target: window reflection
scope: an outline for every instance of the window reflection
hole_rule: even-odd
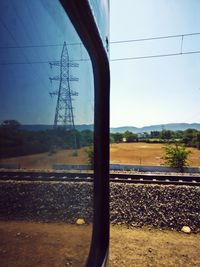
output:
[[[109,52],[109,31],[108,33],[109,27],[109,1],[105,0],[89,0],[93,14],[94,17],[103,43],[106,51]]]
[[[93,161],[94,102],[93,76],[91,63],[87,52],[66,14],[58,1],[36,0],[23,0],[19,1],[9,0],[1,0],[0,5],[0,70],[1,74],[0,85],[1,94],[0,103],[0,175],[5,177],[0,180],[1,209],[0,216],[0,245],[6,252],[0,259],[0,266],[14,262],[18,266],[71,266],[84,266],[91,240],[91,227],[93,212],[92,208],[93,194],[92,179],[86,179],[87,175],[92,177]],[[75,177],[82,177],[79,182]],[[8,246],[13,248],[10,252]]]
[[[84,146],[92,146],[94,106],[93,80],[91,64],[87,53],[74,29],[71,25],[61,6],[55,1],[23,1],[18,2],[14,1],[1,1],[1,9],[0,28],[2,37],[0,43],[0,66],[2,77],[0,83],[1,89],[0,112],[1,130],[2,134],[1,159],[8,158],[8,162],[16,162],[22,168],[29,168],[31,167],[18,159],[12,160],[9,158],[42,153],[47,153],[49,157],[63,149],[73,149],[72,155],[77,156],[79,148],[82,156],[75,159],[68,156],[50,163],[49,166],[45,164],[45,168],[52,169],[52,163],[69,163],[88,164],[87,152],[84,157]],[[32,169],[43,168],[42,165],[33,164]]]

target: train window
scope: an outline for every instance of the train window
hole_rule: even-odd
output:
[[[99,243],[108,245],[108,184],[104,189],[102,184],[107,177],[100,180],[100,176],[105,176],[108,172],[108,91],[101,92],[103,82],[99,82],[101,72],[105,72],[105,68],[100,71],[97,63],[98,59],[93,56],[95,44],[90,37],[84,38],[84,30],[89,33],[93,31],[97,34],[96,43],[100,42],[100,50],[108,52],[108,34],[104,29],[108,25],[102,25],[101,20],[94,14],[101,14],[97,1],[82,1],[74,9],[81,14],[81,5],[86,8],[88,25],[83,23],[81,16],[77,18],[73,13],[73,1],[23,0],[19,1],[9,0],[1,0],[0,5],[0,69],[1,73],[0,86],[0,189],[1,201],[0,224],[0,255],[0,266],[86,266],[101,266],[90,262],[98,258],[94,246],[102,234],[101,229],[106,227],[106,234]],[[98,251],[103,251],[104,257],[108,250],[103,247]],[[89,250],[92,260],[87,261]],[[104,216],[103,227],[99,227]],[[98,21],[102,26],[97,30]],[[89,20],[93,22],[94,28],[90,25]],[[106,216],[102,213],[104,205]],[[105,97],[106,108],[102,101]],[[102,196],[102,189],[106,195]],[[97,56],[102,57],[100,52]]]

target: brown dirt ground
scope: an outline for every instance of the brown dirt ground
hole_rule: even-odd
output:
[[[80,226],[57,223],[53,223],[49,224],[45,223],[21,222],[0,222],[0,266],[3,267],[48,267],[61,267],[68,266],[79,267],[84,266],[87,257],[91,235],[91,225],[86,225]],[[172,267],[200,267],[200,256],[199,252],[200,238],[200,234],[191,234],[189,235],[172,231],[157,230],[148,228],[128,228],[124,226],[111,226],[110,251],[109,267]]]
[[[183,233],[172,231],[147,228],[127,228],[123,226],[112,226],[111,229],[110,260],[110,267],[195,267],[200,266],[200,255],[199,251],[200,241],[200,234],[194,234],[188,235]]]
[[[113,163],[129,164],[138,165],[150,165],[158,166],[163,164],[162,156],[164,155],[163,144],[134,143],[121,143],[117,144],[111,144],[110,149],[110,162]],[[48,153],[44,153],[19,157],[6,159],[1,159],[0,162],[13,163],[20,164],[21,168],[30,169],[52,169],[52,165],[55,163],[81,164],[87,164],[87,155],[84,148],[78,150],[78,156],[73,158],[73,151],[69,150],[61,150],[54,154],[50,155]],[[189,148],[192,153],[189,157],[190,166],[200,166],[200,150],[193,148]]]
[[[14,222],[8,221],[10,222],[0,222],[0,267],[59,267],[70,266],[79,267],[84,266],[89,249],[91,237],[91,226],[85,226],[69,225],[62,223],[51,223],[19,222],[14,221]]]

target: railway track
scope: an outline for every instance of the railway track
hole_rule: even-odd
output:
[[[152,174],[154,173],[148,174],[140,174],[114,173],[110,173],[110,182],[127,183],[153,184],[165,184],[172,185],[170,184],[179,185],[185,185],[200,186],[200,176],[188,175],[181,176],[179,175],[168,175]],[[27,181],[57,181],[61,182],[64,181],[81,182],[85,181],[92,182],[93,178],[93,174],[91,173],[76,172],[76,173],[57,172],[53,172],[23,171],[0,171],[0,180]]]

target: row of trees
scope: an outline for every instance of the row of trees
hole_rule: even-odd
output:
[[[62,127],[55,129],[40,131],[28,131],[24,130],[18,122],[14,120],[9,120],[3,122],[0,126],[0,157],[2,158],[18,156],[39,153],[46,152],[53,153],[60,149],[77,149],[81,147],[85,147],[93,145],[93,132],[89,130],[77,131],[75,130],[67,131]]]
[[[110,142],[113,143],[118,143],[123,141],[128,142],[137,142],[139,141],[139,137],[138,134],[128,131],[127,131],[123,133],[110,133]]]
[[[118,143],[123,141],[128,142],[136,142],[140,141],[145,142],[151,143],[149,142],[156,143],[181,143],[187,145],[185,146],[194,147],[200,149],[200,131],[199,131],[195,129],[188,129],[184,131],[180,131],[180,130],[176,131],[166,130],[163,129],[162,131],[152,131],[149,133],[145,132],[145,133],[138,134],[127,131],[123,133],[111,133],[110,135],[110,139],[111,143]]]

